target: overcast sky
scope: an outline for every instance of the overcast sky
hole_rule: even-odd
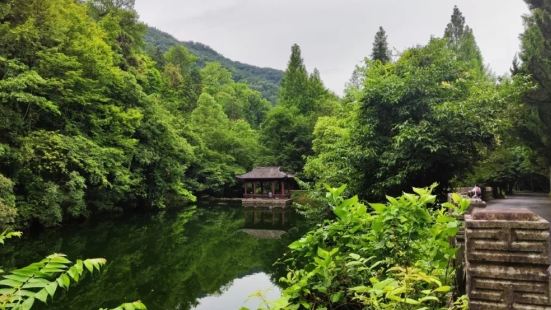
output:
[[[454,5],[458,5],[466,18],[466,23],[472,27],[485,61],[497,75],[507,73],[514,55],[519,51],[519,35],[523,30],[522,15],[529,12],[523,0],[313,0],[136,0],[136,9],[145,23],[171,34],[180,40],[201,42],[208,45],[228,58],[257,66],[284,69],[289,57],[291,44],[297,43],[301,46],[302,54],[309,71],[318,67],[325,84],[340,95],[356,64],[370,54],[374,35],[381,24],[387,32],[390,46],[400,51],[419,44],[425,44],[431,36],[442,36],[445,27],[449,20]]]

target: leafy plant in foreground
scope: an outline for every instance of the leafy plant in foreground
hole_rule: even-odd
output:
[[[52,299],[59,288],[66,289],[77,283],[84,277],[86,273],[92,273],[101,269],[106,263],[105,258],[94,258],[82,260],[78,260],[74,263],[67,259],[64,254],[55,253],[48,256],[40,261],[32,263],[25,267],[13,270],[8,273],[3,275],[0,281],[0,309],[28,310],[32,308],[36,300],[45,303]],[[146,309],[145,305],[139,301],[123,304],[111,310],[141,310]],[[15,237],[21,237],[22,233],[14,231],[5,231],[0,234],[0,244],[4,244],[5,240]],[[1,274],[5,271],[0,270]]]
[[[91,273],[95,270],[99,270],[107,261],[102,258],[98,258],[82,260],[78,260],[74,264],[62,254],[52,254],[40,261],[19,269],[14,270],[3,276],[0,282],[0,308],[5,309],[30,309],[36,300],[47,303],[49,299],[53,297],[59,287],[67,289],[72,285],[77,283],[82,278],[86,270]]]
[[[456,216],[463,213],[470,203],[453,194],[454,203],[436,204],[436,196],[431,194],[436,185],[426,188],[413,188],[414,193],[405,193],[397,198],[388,196],[385,204],[363,204],[356,196],[347,199],[342,195],[347,187],[328,188],[327,201],[336,216],[336,220],[326,221],[289,246],[290,251],[278,262],[287,269],[287,276],[279,280],[284,287],[282,298],[269,307],[277,309],[334,309],[342,307],[348,309],[440,309],[453,306],[452,295],[453,274],[450,263],[455,256],[455,249],[449,242],[457,233],[461,224]]]

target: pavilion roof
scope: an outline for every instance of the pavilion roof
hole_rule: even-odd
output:
[[[293,178],[295,175],[281,171],[281,167],[277,166],[272,167],[256,167],[252,170],[244,174],[236,177],[239,179],[244,180],[252,180],[273,179],[278,179]]]

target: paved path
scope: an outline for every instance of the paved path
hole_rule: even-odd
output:
[[[509,198],[504,199],[499,199],[491,200],[487,205],[487,209],[512,208],[526,208],[530,210],[551,222],[551,200],[547,194],[539,193],[519,193],[508,197]]]

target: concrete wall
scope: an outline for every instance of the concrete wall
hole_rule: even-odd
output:
[[[536,310],[551,309],[551,291],[549,233],[550,223],[528,210],[520,209],[502,209],[496,210],[474,209],[471,214],[465,216],[465,252],[466,289],[470,299],[470,310],[482,309],[486,310],[503,309]]]

